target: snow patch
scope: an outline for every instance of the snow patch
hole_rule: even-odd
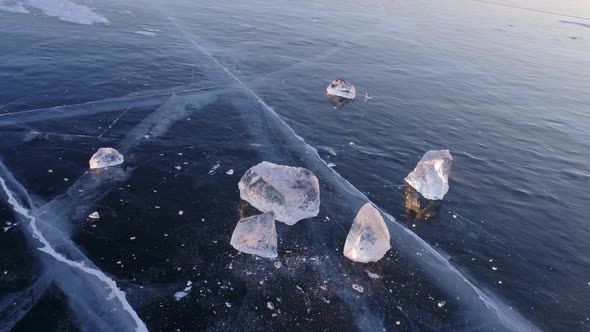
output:
[[[44,14],[50,17],[54,17],[61,21],[86,25],[91,25],[96,23],[109,24],[110,22],[103,16],[94,12],[92,8],[67,0],[25,0],[23,3],[25,6],[40,10]],[[28,9],[22,8],[22,9],[26,10]]]
[[[10,5],[9,1],[4,0],[0,0],[0,11],[3,11],[13,13],[15,13],[26,14],[30,12],[25,8],[23,6],[22,2],[18,2],[11,4]]]
[[[142,30],[140,31],[134,31],[135,34],[147,36],[153,36],[158,35],[154,32],[148,31],[144,31]]]

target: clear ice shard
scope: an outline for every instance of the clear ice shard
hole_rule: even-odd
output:
[[[415,168],[404,180],[427,199],[432,200],[441,200],[445,196],[449,189],[448,178],[450,171],[453,158],[448,150],[431,150],[425,153]]]
[[[275,258],[278,256],[277,251],[277,235],[274,217],[272,212],[270,212],[241,219],[237,224],[231,238],[230,244],[239,251],[246,253],[255,255],[266,258]]]
[[[356,91],[355,87],[344,80],[338,79],[331,82],[327,87],[326,91],[329,96],[334,96],[352,100],[356,98]]]
[[[371,203],[367,203],[361,208],[356,216],[346,239],[343,255],[353,261],[363,263],[376,262],[380,260],[390,248],[390,235],[383,218],[380,213]]]
[[[89,162],[90,169],[95,169],[102,168],[119,165],[123,163],[124,159],[123,155],[113,148],[108,147],[106,148],[102,148],[98,149],[96,153],[92,156]]]
[[[238,185],[240,192],[240,197],[262,212],[274,212],[276,220],[292,225],[303,219],[317,216],[319,212],[320,201],[319,182],[316,176],[310,171],[304,168],[279,165],[265,161],[249,169],[241,179]]]

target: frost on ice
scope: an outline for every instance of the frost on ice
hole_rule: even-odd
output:
[[[103,168],[122,164],[124,162],[124,158],[122,154],[117,151],[115,148],[100,148],[91,158],[89,162],[90,168],[93,169]]]
[[[279,165],[268,162],[263,162],[247,170],[239,183],[240,197],[262,212],[274,212],[276,219],[291,226],[302,219],[318,216],[320,203],[319,182],[316,176],[310,171],[304,168]]]
[[[359,211],[347,236],[344,248],[344,255],[352,261],[364,263],[375,262],[381,259],[390,248],[390,235],[386,225],[380,213],[371,203],[367,203]]]
[[[327,95],[332,96],[339,97],[352,100],[356,98],[356,91],[355,87],[344,80],[338,79],[331,82],[326,89]]]
[[[426,199],[435,200],[442,200],[449,188],[448,179],[453,158],[448,150],[430,150],[424,155],[415,168],[405,179],[406,182],[423,195]]]
[[[278,256],[277,249],[277,235],[274,217],[272,212],[253,216],[240,220],[237,224],[232,235],[230,243],[236,249],[242,252],[255,255],[266,258],[275,258]]]

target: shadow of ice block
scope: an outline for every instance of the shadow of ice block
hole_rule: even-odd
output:
[[[329,99],[336,109],[340,109],[346,105],[347,104],[353,102],[353,100],[341,97],[330,95],[328,95],[328,99]]]
[[[408,220],[425,220],[433,218],[439,215],[442,204],[442,201],[438,200],[428,200],[412,187],[408,185],[405,188],[405,200],[406,216]]]
[[[240,200],[239,207],[239,220],[243,219],[256,215],[262,214],[262,212],[257,209],[251,205],[251,204],[244,200]]]

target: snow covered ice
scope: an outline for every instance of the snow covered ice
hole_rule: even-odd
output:
[[[390,248],[390,235],[383,218],[377,209],[370,203],[366,203],[359,211],[347,236],[344,248],[344,255],[352,261],[364,263],[379,261]]]
[[[326,91],[329,96],[334,96],[352,100],[356,98],[356,91],[355,87],[344,80],[338,79],[331,82],[327,87]]]
[[[268,162],[263,162],[247,170],[239,183],[240,197],[262,212],[274,212],[276,219],[291,226],[302,219],[318,216],[320,203],[319,182],[316,176],[310,171],[304,168],[279,165]]]
[[[100,148],[91,158],[89,162],[90,168],[93,169],[103,168],[122,164],[124,162],[124,158],[122,154],[117,151],[115,148]]]
[[[453,158],[448,150],[431,150],[425,153],[415,168],[405,179],[406,182],[423,195],[426,199],[435,200],[441,200],[449,190],[448,179]]]
[[[240,220],[237,224],[232,235],[230,243],[235,249],[242,252],[255,255],[266,258],[275,258],[278,256],[277,251],[277,235],[275,221],[272,212],[253,216]]]

